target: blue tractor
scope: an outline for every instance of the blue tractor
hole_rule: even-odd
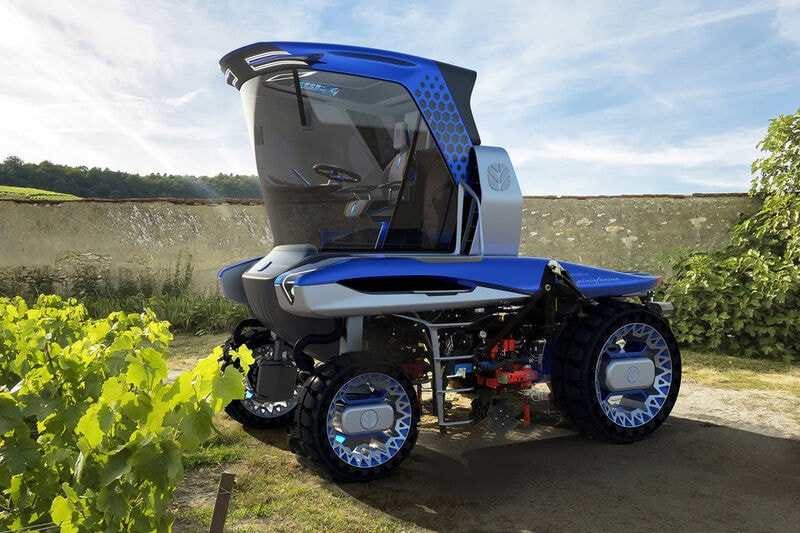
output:
[[[248,306],[253,318],[238,325],[224,348],[223,365],[240,365],[233,351],[246,344],[257,359],[250,368],[242,368],[247,396],[226,406],[228,415],[253,429],[288,425],[291,448],[342,481],[366,481],[388,474],[408,456],[418,437],[422,387],[431,394],[431,410],[441,430],[485,417],[505,398],[524,397],[538,383],[549,383],[556,405],[578,430],[592,437],[616,443],[634,442],[657,430],[671,411],[679,391],[681,368],[679,349],[665,317],[672,306],[654,301],[653,292],[662,280],[648,274],[619,272],[544,258],[518,256],[523,198],[507,151],[482,145],[469,103],[477,73],[445,63],[387,51],[328,44],[280,42],[252,44],[225,55],[219,63],[228,83],[241,94],[274,246],[265,256],[235,263],[218,273],[224,297]],[[457,418],[450,407],[453,394],[471,399],[471,416]]]

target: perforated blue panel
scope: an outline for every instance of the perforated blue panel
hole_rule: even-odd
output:
[[[418,81],[413,89],[413,95],[419,106],[456,182],[468,181],[467,162],[472,144],[467,134],[466,129],[447,86],[440,75],[425,74],[423,78]]]

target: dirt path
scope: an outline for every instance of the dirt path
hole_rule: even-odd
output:
[[[675,409],[664,426],[646,441],[624,446],[594,442],[559,427],[537,426],[525,432],[515,430],[504,439],[487,435],[479,425],[441,437],[426,420],[417,447],[399,470],[380,483],[339,485],[342,489],[375,508],[414,524],[416,530],[456,531],[796,531],[800,520],[800,399],[786,399],[778,392],[728,391],[686,383]]]
[[[684,382],[675,408],[663,427],[643,442],[625,446],[606,444],[585,439],[538,412],[534,416],[534,428],[498,437],[486,431],[486,423],[461,427],[442,437],[432,416],[422,417],[420,440],[408,459],[388,477],[368,484],[335,484],[337,488],[375,509],[412,524],[408,531],[490,531],[494,532],[601,531],[798,531],[800,522],[800,397],[782,392],[778,382],[775,390],[736,391]],[[276,430],[272,444],[285,442],[284,430]],[[790,375],[779,379],[798,379]]]

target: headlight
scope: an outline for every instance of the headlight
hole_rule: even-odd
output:
[[[283,275],[280,281],[280,285],[286,297],[291,304],[293,304],[295,296],[294,293],[294,286],[296,281],[298,277],[309,272],[313,272],[313,269],[299,272],[295,272],[284,276]]]

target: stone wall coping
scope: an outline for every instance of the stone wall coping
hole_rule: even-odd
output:
[[[26,199],[0,198],[0,202],[9,202],[27,204],[41,204],[46,205],[61,204],[69,202],[100,203],[168,203],[179,205],[256,205],[263,204],[262,199],[237,199],[233,198],[219,199],[187,199],[165,198],[128,198],[118,199],[96,198],[84,198],[69,200]],[[577,200],[610,199],[635,199],[652,198],[657,199],[672,198],[677,199],[702,198],[746,197],[750,194],[746,192],[729,192],[725,193],[655,194],[592,195],[524,195],[523,199],[544,200],[572,199]]]

